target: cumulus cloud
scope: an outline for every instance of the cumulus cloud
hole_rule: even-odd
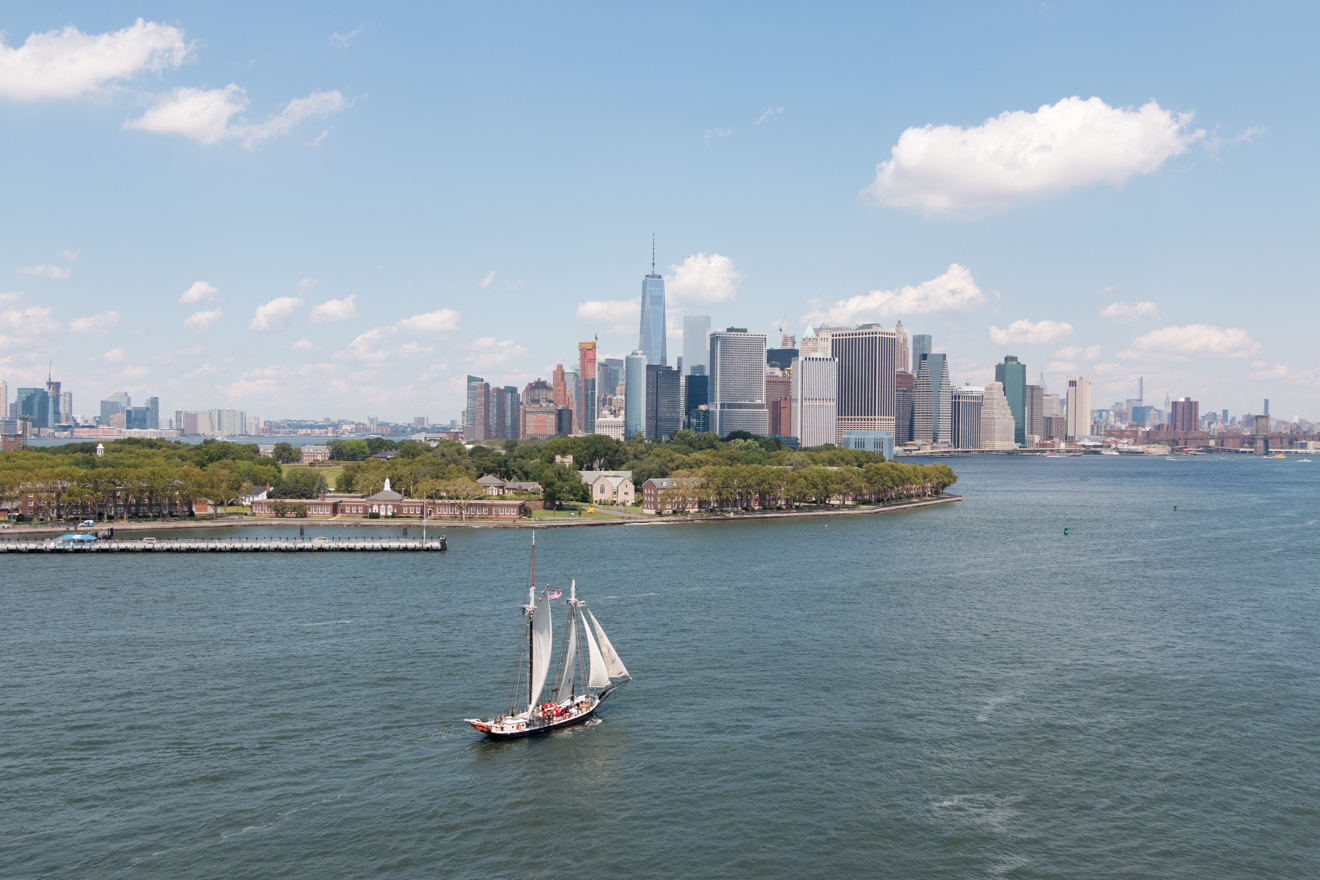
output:
[[[1238,358],[1253,355],[1259,351],[1260,345],[1246,330],[1239,328],[1221,328],[1203,323],[1184,326],[1169,326],[1146,334],[1135,339],[1130,349],[1119,353],[1119,358],[1132,359],[1152,355],[1183,359],[1190,355],[1222,356]]]
[[[177,88],[160,97],[141,117],[127,120],[122,126],[126,129],[138,129],[160,134],[172,134],[186,137],[206,145],[211,145],[225,139],[241,139],[245,147],[252,148],[263,140],[286,134],[299,122],[309,117],[323,117],[346,108],[348,104],[338,91],[315,92],[307,97],[290,101],[280,113],[260,123],[248,123],[242,115],[249,103],[245,90],[233,83],[224,88],[207,90],[184,87]]]
[[[1130,305],[1123,301],[1119,301],[1108,306],[1099,312],[1101,317],[1112,319],[1120,323],[1127,323],[1142,317],[1148,317],[1154,320],[1160,319],[1158,309],[1153,302],[1140,302]]]
[[[304,338],[294,343],[291,347],[296,350],[313,350],[317,346],[308,339]]]
[[[114,348],[103,353],[103,360],[108,363],[118,363],[124,361],[125,353],[122,348]]]
[[[71,277],[71,271],[69,268],[46,264],[39,264],[33,266],[20,268],[16,269],[17,273],[33,276],[39,276],[62,280]]]
[[[840,300],[825,309],[818,309],[808,313],[805,318],[816,322],[842,325],[900,317],[911,314],[931,314],[943,312],[966,312],[985,303],[986,297],[976,284],[969,270],[955,262],[941,275],[931,280],[893,290],[877,290],[845,300]]]
[[[1092,345],[1087,347],[1073,346],[1065,347],[1053,353],[1054,357],[1066,360],[1074,360],[1079,358],[1089,360],[1096,360],[1101,356],[1102,348],[1098,345]]]
[[[278,297],[257,307],[249,325],[249,329],[257,331],[278,331],[284,329],[295,312],[306,303],[301,297]]]
[[[666,292],[668,301],[676,307],[695,306],[699,307],[733,300],[744,276],[736,270],[731,259],[716,253],[709,254],[699,253],[687,257],[681,265],[670,265],[671,274],[666,278]]]
[[[0,40],[0,97],[21,101],[78,97],[113,81],[127,79],[142,71],[157,71],[179,66],[187,60],[191,47],[186,44],[181,29],[140,19],[133,25],[118,31],[96,35],[84,34],[71,26],[29,36],[21,47],[11,49]]]
[[[475,369],[487,369],[504,365],[513,359],[526,353],[526,349],[518,345],[512,340],[497,341],[494,337],[483,337],[472,342],[470,347],[472,352],[468,359],[469,364]]]
[[[218,289],[205,281],[196,281],[184,292],[179,301],[181,303],[195,303],[210,302],[218,292]]]
[[[0,303],[5,303],[8,307],[0,309],[0,331],[4,331],[7,341],[6,345],[15,345],[26,339],[59,331],[62,325],[53,316],[53,311],[50,307],[20,304],[23,295],[16,293],[0,295]]]
[[[449,309],[442,309],[434,312],[415,315],[401,320],[392,325],[372,328],[356,337],[338,356],[360,361],[379,362],[402,356],[411,356],[428,352],[432,350],[413,341],[391,349],[386,346],[387,339],[397,334],[441,335],[457,330],[460,312]]]
[[[110,311],[105,313],[78,318],[70,322],[69,328],[72,332],[88,334],[97,333],[103,333],[118,325],[121,316],[115,311]]]
[[[329,323],[343,321],[357,316],[355,304],[356,295],[352,295],[344,299],[331,299],[314,306],[310,313],[309,320],[313,323]]]
[[[610,333],[624,333],[637,331],[640,326],[640,297],[629,300],[586,301],[578,304],[576,314],[577,320],[600,327]]]
[[[1137,109],[1110,107],[1097,97],[1084,100],[1074,96],[1031,112],[1010,110],[973,128],[945,125],[905,129],[891,152],[891,158],[878,166],[875,182],[865,191],[881,203],[895,207],[916,208],[928,215],[979,215],[1003,209],[1024,198],[1048,196],[1102,181],[1119,187],[1133,174],[1152,174],[1169,158],[1182,154],[1206,132],[1190,129],[1192,113],[1172,113],[1152,101]]]
[[[210,328],[220,318],[224,315],[223,311],[217,309],[206,311],[197,311],[184,320],[183,325],[188,333],[199,334]]]
[[[394,326],[397,331],[402,332],[422,334],[441,334],[457,330],[460,313],[450,309],[442,309],[433,312],[411,316],[400,321]]]
[[[477,285],[481,289],[488,289],[493,282],[497,271],[493,270]]]
[[[989,334],[992,343],[999,345],[1020,344],[1049,344],[1059,342],[1071,335],[1073,328],[1069,323],[1044,320],[1034,323],[1025,319],[1012,322],[1005,331],[995,326],[990,327]]]

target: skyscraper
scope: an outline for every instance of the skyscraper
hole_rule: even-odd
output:
[[[744,328],[731,328],[710,333],[710,405],[713,431],[721,436],[740,430],[763,436],[768,434],[768,413],[765,402],[765,334],[750,333]]]
[[[1032,436],[1043,440],[1044,434],[1045,402],[1044,385],[1040,384],[1026,385],[1024,401],[1024,443],[1030,442]]]
[[[7,384],[4,380],[0,380],[0,419],[5,419],[9,417],[8,398],[8,388]]]
[[[1172,401],[1171,406],[1169,423],[1172,430],[1185,432],[1198,430],[1199,420],[1199,402],[1186,397]]]
[[[481,377],[468,375],[466,382],[466,415],[464,427],[464,440],[470,443],[488,439],[491,419],[490,412],[490,385]]]
[[[1014,418],[1015,430],[1015,442],[1025,446],[1025,365],[1020,363],[1016,356],[1006,356],[1001,364],[996,365],[995,372],[996,380],[1002,384],[1003,392]]]
[[[932,336],[925,334],[912,335],[911,348],[911,371],[915,376],[919,371],[922,356],[928,354],[932,351]]]
[[[957,449],[981,449],[981,427],[984,397],[984,388],[966,385],[953,389],[951,401],[951,433],[953,446]]]
[[[698,430],[691,417],[699,408],[709,406],[709,377],[702,372],[690,374],[684,378],[685,382],[684,404],[685,408],[685,425],[692,430]],[[705,431],[709,429],[708,421],[704,426]],[[704,366],[698,368],[704,371]]]
[[[832,328],[830,332],[830,354],[838,363],[837,421],[839,435],[831,442],[838,443],[845,430],[888,430],[892,434],[895,428],[895,377],[896,333],[877,324],[864,324],[854,329]]]
[[[52,379],[48,372],[48,380],[46,384],[46,391],[50,401],[50,427],[64,423],[60,407],[62,401],[61,392],[61,383]]]
[[[647,360],[645,354],[640,350],[636,350],[625,359],[625,441],[637,435],[645,436],[645,412],[646,372]]]
[[[708,339],[711,325],[709,316],[701,315],[688,315],[683,317],[683,371],[685,375],[691,374],[695,366],[705,367],[708,363]]]
[[[579,342],[579,373],[581,385],[581,405],[578,412],[578,427],[582,434],[595,434],[594,423],[598,406],[597,389],[596,342]]]
[[[43,388],[17,388],[16,393],[16,414],[18,418],[27,417],[31,428],[35,429],[52,427],[52,408],[49,393]]]
[[[1091,432],[1090,419],[1090,379],[1086,377],[1071,377],[1067,378],[1067,396],[1066,429],[1068,440],[1089,436]]]
[[[911,353],[909,336],[900,319],[895,325],[896,350],[895,363],[897,372],[909,372],[911,368]]]
[[[794,436],[792,424],[792,384],[788,375],[783,374],[782,370],[776,369],[768,372],[765,378],[766,388],[766,401],[768,416],[768,430],[771,435]],[[784,366],[791,368],[796,357]],[[778,351],[769,348],[767,352]]]
[[[100,402],[100,423],[107,426],[111,424],[111,420],[114,415],[126,412],[131,405],[131,399],[126,392],[116,392]]]
[[[839,443],[838,413],[839,363],[837,359],[816,355],[796,358],[792,361],[791,382],[791,436],[797,437],[802,448]]]
[[[1001,383],[993,382],[986,385],[982,412],[980,448],[995,450],[1011,450],[1015,448],[1015,422]]]
[[[909,372],[896,372],[895,377],[895,441],[899,443],[910,442],[913,438],[914,400],[915,376]]]
[[[62,424],[73,424],[73,412],[72,393],[69,391],[63,391],[60,396],[61,398],[60,409]]]
[[[951,441],[951,389],[946,354],[927,353],[923,355],[914,383],[913,404],[913,441],[948,445]]]
[[[149,397],[146,402],[146,407],[148,411],[147,426],[149,429],[160,430],[159,405],[159,401],[158,397]]]
[[[647,439],[654,441],[667,439],[682,427],[681,377],[676,370],[666,365],[648,364],[646,368],[644,431]]]
[[[667,364],[665,293],[664,279],[655,272],[653,249],[652,273],[646,276],[643,281],[641,299],[641,315],[639,349],[647,358],[648,365]]]

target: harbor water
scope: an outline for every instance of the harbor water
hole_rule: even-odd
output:
[[[661,526],[560,529],[538,533],[537,581],[564,589],[573,577],[635,679],[609,698],[592,724],[538,739],[489,743],[462,721],[503,711],[511,699],[527,590],[528,531],[447,527],[447,554],[145,554],[6,556],[0,572],[0,876],[109,878],[550,877],[1313,877],[1320,872],[1320,464],[1250,457],[1098,458],[976,458],[954,462],[964,503],[871,516]]]

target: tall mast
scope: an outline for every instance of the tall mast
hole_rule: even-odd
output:
[[[534,673],[534,624],[535,602],[535,533],[533,529],[532,536],[531,565],[531,585],[529,589],[529,596],[528,619],[529,623],[528,648],[529,670],[529,708],[533,702],[534,696],[532,692]]]

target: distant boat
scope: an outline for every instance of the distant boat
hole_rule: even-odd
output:
[[[1312,461],[1309,459],[1302,459],[1298,460],[1298,463],[1309,463]]]
[[[602,701],[612,692],[632,679],[587,603],[577,598],[575,580],[570,582],[567,629],[559,663],[559,671],[548,702],[542,700],[553,653],[553,635],[550,603],[562,595],[562,591],[537,590],[535,584],[535,541],[533,535],[532,578],[528,604],[522,607],[528,620],[512,703],[507,713],[488,720],[466,719],[475,729],[495,739],[511,739],[537,735],[584,723],[592,717]],[[578,682],[585,677],[585,686],[579,687]],[[525,691],[522,675],[527,674]],[[585,642],[586,652],[580,650]]]
[[[1116,449],[1112,448],[1107,448],[1101,451],[1101,455],[1112,455],[1116,456],[1120,454]]]
[[[1275,459],[1285,459],[1286,455],[1282,453],[1277,453],[1271,457]]]

